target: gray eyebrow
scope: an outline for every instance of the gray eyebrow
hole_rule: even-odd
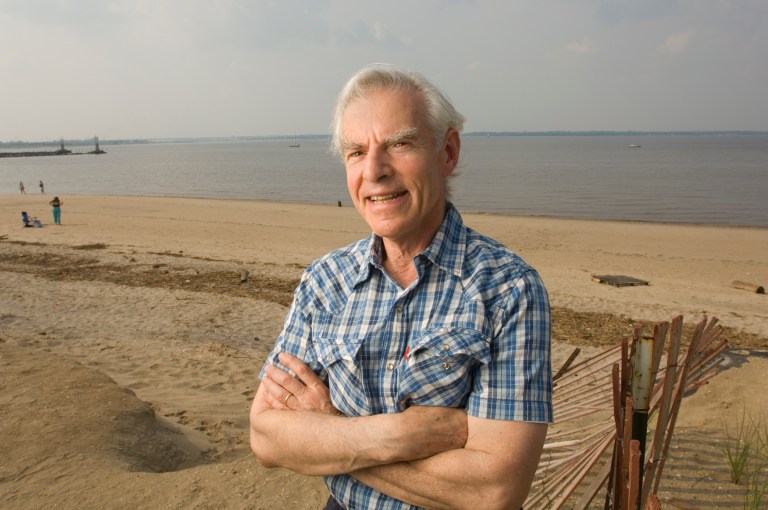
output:
[[[390,146],[398,142],[406,140],[415,140],[418,136],[418,129],[415,127],[410,127],[392,133],[383,139],[383,145]],[[363,145],[353,142],[346,138],[342,138],[340,145],[341,149],[345,152],[362,148]]]
[[[407,140],[415,140],[418,136],[418,129],[415,127],[411,127],[400,130],[389,135],[384,139],[384,144],[388,146],[392,145],[397,142]]]

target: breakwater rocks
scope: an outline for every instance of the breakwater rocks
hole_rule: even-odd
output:
[[[55,156],[81,154],[105,154],[106,152],[100,149],[98,137],[94,137],[95,150],[94,151],[73,153],[72,151],[65,148],[64,144],[65,142],[63,138],[61,139],[59,148],[58,150],[42,151],[39,150],[35,151],[9,152],[0,152],[0,157],[25,157],[48,156]]]
[[[26,157],[45,156],[68,155],[72,154],[71,150],[63,149],[52,151],[37,151],[15,152],[0,152],[0,157]]]
[[[75,152],[65,149],[61,149],[53,151],[36,151],[14,152],[0,152],[0,158],[7,157],[25,157],[48,156],[77,155],[88,154],[106,154],[106,151],[99,149],[88,152]]]

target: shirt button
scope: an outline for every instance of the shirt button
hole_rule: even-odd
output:
[[[327,356],[329,357],[326,357],[326,362],[329,363],[332,361],[332,357],[331,356]]]
[[[403,310],[402,306],[398,306],[395,308],[395,312],[399,314],[401,314]]]
[[[447,344],[443,344],[442,346],[442,350],[444,351],[448,351],[450,348],[451,347]]]
[[[451,368],[451,364],[449,363],[442,363],[442,368],[446,370],[449,370]]]
[[[388,371],[392,371],[394,368],[394,363],[390,362],[387,365],[387,369]]]

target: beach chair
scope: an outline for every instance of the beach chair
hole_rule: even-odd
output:
[[[26,211],[22,211],[21,213],[22,217],[23,225],[25,227],[33,227],[33,224]]]

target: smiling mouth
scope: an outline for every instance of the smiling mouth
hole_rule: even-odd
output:
[[[398,192],[385,195],[374,195],[369,197],[369,200],[375,203],[380,203],[395,199],[406,194],[405,190],[400,192]]]

